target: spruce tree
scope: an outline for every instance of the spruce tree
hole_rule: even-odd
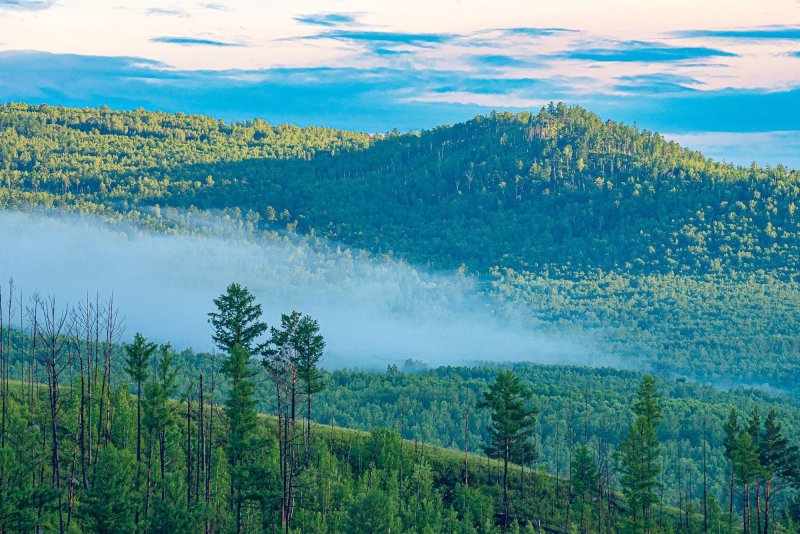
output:
[[[255,303],[255,298],[249,290],[236,283],[231,283],[226,289],[225,293],[213,301],[217,309],[209,314],[209,321],[214,330],[212,338],[216,345],[227,354],[230,354],[234,347],[238,345],[245,349],[249,355],[253,355],[260,350],[261,346],[257,344],[257,339],[267,331],[267,325],[261,321],[262,313],[261,305]]]
[[[620,445],[616,453],[619,463],[620,481],[634,532],[648,532],[650,528],[652,506],[659,501],[658,490],[660,486],[658,476],[661,471],[660,457],[661,453],[661,444],[657,435],[657,426],[662,418],[654,377],[645,374],[636,396],[633,408],[636,418],[626,437]]]
[[[769,534],[771,503],[772,496],[791,485],[792,481],[797,480],[800,484],[800,457],[797,447],[790,444],[783,432],[782,425],[777,419],[777,413],[773,407],[767,414],[759,442],[759,457],[765,482],[764,493],[765,500],[764,519],[764,532]]]
[[[578,504],[580,516],[580,530],[582,534],[586,533],[588,528],[588,524],[591,518],[591,501],[597,490],[600,476],[598,468],[588,447],[584,446],[579,446],[576,451],[572,476],[573,490],[578,499]]]
[[[141,473],[141,412],[142,384],[146,380],[148,372],[148,365],[153,354],[157,348],[156,344],[148,341],[143,337],[141,333],[137,332],[134,337],[134,343],[125,345],[125,370],[137,386],[137,427],[136,450],[136,479],[135,484],[137,491],[139,490]],[[138,526],[139,521],[139,510],[137,506],[135,519]]]
[[[502,523],[502,531],[505,533],[510,523],[510,512],[508,488],[508,467],[514,451],[522,450],[532,431],[538,409],[530,405],[533,394],[512,371],[504,371],[499,374],[496,379],[484,393],[484,399],[479,403],[478,408],[491,408],[491,421],[489,431],[489,441],[485,447],[485,452],[490,457],[503,459],[503,501],[504,507]]]
[[[322,358],[325,345],[323,337],[319,332],[319,325],[317,321],[308,316],[304,316],[298,321],[297,329],[292,341],[298,355],[298,361],[297,372],[302,382],[303,392],[306,397],[306,448],[310,446],[312,411],[312,400],[314,395],[324,390],[325,384],[319,365]]]
[[[225,362],[221,370],[231,381],[232,386],[225,406],[229,430],[226,450],[231,473],[231,492],[236,510],[236,531],[241,532],[243,527],[242,520],[242,507],[246,499],[247,483],[250,476],[249,468],[252,462],[252,453],[257,447],[255,436],[257,420],[256,402],[254,398],[254,385],[251,379],[256,374],[249,366],[250,361],[247,350],[239,344],[232,348],[230,356]]]
[[[741,430],[741,425],[738,410],[734,407],[732,407],[728,417],[723,424],[723,431],[724,435],[723,439],[724,451],[724,455],[728,462],[729,469],[728,512],[728,532],[731,534],[733,527],[733,508],[735,477],[735,456],[737,439]]]

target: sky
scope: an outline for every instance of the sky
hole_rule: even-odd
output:
[[[534,0],[407,0],[402,2],[378,0],[235,0],[114,3],[83,0],[0,0],[0,101],[148,109],[210,114],[230,121],[258,117],[274,123],[316,124],[372,132],[424,129],[457,122],[493,110],[536,110],[552,100],[581,105],[607,119],[634,122],[723,161],[800,166],[800,0],[562,0],[558,2]]]

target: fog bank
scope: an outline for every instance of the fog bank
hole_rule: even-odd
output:
[[[212,300],[234,281],[250,288],[264,308],[264,320],[271,325],[278,323],[281,313],[295,309],[318,319],[327,344],[326,366],[356,366],[374,368],[413,357],[432,365],[467,363],[474,360],[606,365],[619,363],[597,360],[589,338],[566,338],[538,332],[526,325],[524,315],[483,295],[474,280],[466,276],[426,273],[398,260],[376,259],[326,243],[311,244],[298,237],[245,238],[232,232],[208,236],[151,233],[126,224],[106,222],[98,218],[57,213],[0,211],[0,276],[5,284],[11,275],[26,299],[36,290],[43,295],[55,295],[60,302],[76,303],[88,294],[112,295],[125,318],[126,340],[137,330],[160,342],[171,341],[176,348],[212,349],[207,314],[213,307]]]

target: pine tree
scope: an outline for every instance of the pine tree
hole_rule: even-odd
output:
[[[248,289],[243,287],[233,282],[227,288],[225,293],[213,301],[217,310],[208,314],[210,323],[214,330],[212,338],[216,345],[228,355],[237,344],[245,349],[249,355],[253,355],[260,350],[261,346],[257,344],[257,338],[266,332],[268,326],[261,321],[262,313],[261,305],[255,303],[255,298]]]
[[[172,418],[173,408],[168,401],[175,395],[177,388],[177,371],[171,366],[174,355],[169,344],[163,344],[159,349],[159,355],[154,379],[145,385],[145,391],[143,407],[143,424],[147,441],[146,456],[146,465],[145,510],[144,517],[147,522],[150,506],[150,500],[153,476],[152,456],[156,440],[159,445],[161,500],[165,500],[166,459],[165,454],[167,429],[175,423]]]
[[[742,488],[743,529],[745,534],[751,533],[750,486],[761,475],[761,468],[759,459],[757,446],[748,430],[744,429],[737,438],[734,451],[734,470],[736,479]]]
[[[741,430],[741,425],[739,419],[739,414],[736,408],[732,407],[728,417],[723,424],[723,428],[724,436],[723,440],[724,450],[724,455],[728,462],[729,468],[729,477],[728,528],[729,534],[733,532],[733,507],[735,480],[735,455],[737,439]]]
[[[649,375],[645,375],[636,396],[633,408],[636,418],[628,433],[615,454],[619,462],[620,480],[634,531],[639,532],[640,526],[643,532],[649,532],[651,527],[651,507],[659,501],[658,492],[660,485],[658,478],[661,471],[660,457],[661,453],[661,444],[657,436],[657,426],[662,417],[654,379]]]
[[[304,316],[298,322],[297,329],[292,341],[298,354],[298,374],[302,382],[307,405],[306,422],[306,447],[310,446],[311,434],[312,406],[312,399],[314,395],[324,390],[325,384],[322,373],[318,366],[322,358],[325,342],[319,331],[319,325],[317,321],[308,316]]]
[[[765,481],[764,494],[765,498],[764,521],[764,533],[769,534],[770,518],[770,504],[773,496],[790,485],[794,479],[800,483],[800,455],[796,446],[790,445],[782,430],[782,425],[777,419],[777,413],[773,407],[767,414],[759,442],[759,457]]]
[[[246,495],[252,453],[257,447],[255,436],[257,421],[256,402],[254,398],[254,385],[252,379],[256,372],[251,369],[247,350],[238,344],[232,348],[230,356],[223,364],[221,372],[230,379],[232,386],[226,402],[226,411],[229,430],[226,450],[231,474],[231,492],[236,510],[236,531],[241,532],[243,527],[242,520],[242,509]]]
[[[147,341],[138,331],[134,337],[134,343],[125,345],[125,370],[137,386],[137,427],[136,450],[136,479],[135,484],[138,491],[140,485],[141,473],[141,411],[142,385],[147,377],[150,360],[157,347],[155,343]],[[139,510],[137,506],[135,519],[137,526],[139,522]]]
[[[600,475],[592,454],[588,447],[582,445],[576,451],[572,475],[573,489],[578,499],[578,503],[580,515],[580,531],[584,534],[588,531],[588,525],[591,519],[591,501],[598,487]],[[589,517],[586,516],[589,511]]]
[[[136,503],[134,483],[134,459],[129,452],[110,445],[99,453],[96,470],[91,487],[86,493],[80,507],[81,516],[86,531],[102,534],[131,533],[136,531],[135,514]]]
[[[523,450],[524,442],[528,440],[535,423],[535,417],[538,413],[538,409],[530,405],[533,394],[511,370],[499,373],[494,383],[484,392],[484,398],[477,407],[491,409],[491,421],[489,431],[489,441],[485,447],[486,454],[493,458],[503,458],[503,498],[504,508],[502,524],[502,531],[505,533],[510,523],[510,512],[508,488],[508,466],[514,450]]]

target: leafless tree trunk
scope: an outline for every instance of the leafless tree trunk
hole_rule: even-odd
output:
[[[55,297],[52,297],[46,301],[41,301],[40,304],[43,317],[43,330],[41,334],[45,347],[44,362],[48,380],[48,392],[51,420],[52,480],[53,486],[58,492],[59,531],[63,534],[64,530],[63,509],[62,496],[60,491],[60,476],[58,430],[58,405],[59,393],[58,386],[60,374],[63,370],[62,355],[67,339],[66,333],[64,329],[68,315],[66,311],[57,312]]]
[[[210,505],[211,499],[211,480],[213,457],[214,435],[213,436],[214,429],[213,424],[215,407],[214,403],[215,385],[215,375],[212,370],[211,401],[210,406],[208,447],[209,451],[206,467],[205,494],[205,498],[207,505]],[[211,534],[211,524],[210,517],[207,517],[206,522],[206,534]]]
[[[193,478],[192,443],[192,384],[190,384],[187,393],[187,406],[186,417],[187,431],[186,454],[186,459],[187,509],[191,508]]]

